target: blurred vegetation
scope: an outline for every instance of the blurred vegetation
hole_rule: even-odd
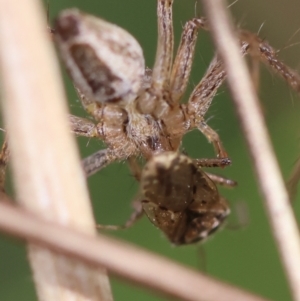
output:
[[[239,181],[239,186],[233,190],[219,189],[232,205],[232,214],[225,228],[202,246],[199,253],[199,246],[174,247],[166,239],[145,217],[129,230],[106,233],[137,245],[196,269],[206,266],[206,272],[212,276],[277,301],[287,301],[291,299],[272,236],[255,176],[244,139],[225,84],[220,90],[207,115],[210,125],[218,131],[233,162],[232,166],[216,172]],[[237,25],[255,32],[264,24],[260,31],[260,36],[270,42],[276,49],[282,49],[279,54],[280,58],[295,69],[299,66],[298,47],[291,45],[300,41],[300,34],[289,40],[300,26],[298,15],[300,4],[297,0],[289,0],[288,3],[280,0],[241,0],[231,7]],[[299,156],[299,124],[300,98],[277,76],[262,68],[262,78],[259,94],[272,140],[284,177],[287,178],[295,161]],[[50,21],[54,18],[61,9],[75,7],[103,18],[126,29],[135,36],[143,48],[147,66],[151,67],[154,61],[156,46],[156,0],[151,0],[51,0],[50,5]],[[120,163],[110,166],[88,180],[96,221],[102,224],[123,224],[131,212],[131,202],[137,191],[137,185],[125,164]],[[0,300],[10,301],[21,300],[36,300],[33,283],[28,265],[24,246],[6,237],[0,236]],[[199,34],[199,40],[188,93],[201,78],[213,55],[213,49],[208,32]],[[112,284],[115,300],[167,300],[113,278]],[[191,157],[214,157],[213,148],[198,131],[187,134],[182,145]],[[195,0],[175,0],[174,15],[175,43],[178,44],[182,27],[185,21],[195,16]],[[64,75],[71,112],[78,115],[87,116],[81,107],[70,81]],[[99,141],[80,138],[78,140],[82,158],[104,146]],[[240,204],[246,204],[246,212],[249,217],[248,225],[233,232],[229,228],[239,222],[235,207]],[[300,208],[299,198],[294,205],[297,216]],[[201,14],[201,7],[197,6],[197,12]]]

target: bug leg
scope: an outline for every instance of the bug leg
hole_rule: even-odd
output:
[[[137,158],[135,157],[129,157],[127,160],[127,162],[129,166],[131,173],[138,182],[140,182],[141,178],[142,171],[140,166],[137,161]]]
[[[156,56],[152,77],[152,86],[154,90],[160,92],[163,90],[169,90],[169,81],[172,63],[173,49],[174,39],[173,34],[172,11],[173,0],[158,0],[157,5],[158,27],[158,38]]]
[[[249,209],[246,202],[241,201],[237,203],[236,203],[232,211],[234,213],[235,219],[230,221],[225,225],[225,229],[232,230],[240,230],[245,228],[249,225],[250,221],[249,214]]]
[[[231,160],[228,158],[204,158],[200,159],[194,159],[193,161],[197,167],[225,167],[231,165]],[[209,173],[205,172],[208,177],[215,183],[226,187],[233,187],[237,185],[237,182],[219,175]]]
[[[231,165],[231,160],[228,158],[202,158],[200,159],[194,159],[193,161],[196,166],[201,167],[225,167]]]
[[[97,225],[98,230],[99,229],[110,230],[119,230],[126,229],[132,226],[133,225],[143,216],[144,212],[142,206],[142,204],[140,200],[137,200],[132,203],[133,205],[134,210],[132,214],[128,220],[126,221],[124,225]]]
[[[140,200],[141,199],[137,199],[132,202],[132,206],[134,210],[131,215],[129,219],[126,221],[124,225],[97,225],[98,230],[99,229],[110,230],[119,230],[126,229],[130,227],[142,217],[144,212],[143,211],[142,204]],[[136,159],[136,157],[129,157],[127,160],[130,169],[133,176],[135,177],[137,181],[140,181],[141,177],[141,168],[138,163]]]
[[[228,188],[231,188],[236,186],[237,184],[237,182],[233,180],[226,178],[222,176],[205,172],[208,177],[215,183],[219,185],[224,186]]]

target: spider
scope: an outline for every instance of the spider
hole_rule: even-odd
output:
[[[167,162],[166,166],[170,165],[169,159],[180,161],[179,170],[197,169],[195,173],[204,179],[201,183],[194,179],[188,185],[191,190],[197,183],[201,189],[208,185],[211,193],[208,203],[216,202],[227,204],[219,195],[212,181],[225,183],[226,179],[207,175],[200,169],[201,165],[179,153],[183,135],[196,128],[202,132],[213,145],[217,156],[215,159],[206,159],[206,166],[218,166],[223,167],[231,163],[217,133],[206,124],[204,117],[218,89],[227,76],[222,62],[216,54],[203,78],[192,92],[186,104],[180,102],[186,90],[191,69],[197,37],[199,29],[210,30],[205,18],[194,18],[185,24],[175,59],[173,61],[173,49],[172,0],[157,0],[158,29],[158,42],[155,62],[152,70],[146,68],[141,47],[135,39],[126,31],[101,19],[85,14],[76,9],[65,10],[58,16],[55,26],[55,38],[63,60],[72,79],[84,108],[94,118],[95,122],[74,116],[69,117],[73,132],[77,135],[100,138],[108,147],[83,160],[84,169],[88,177],[116,160],[127,160],[137,180],[141,181],[141,187],[145,187],[145,181],[150,177],[153,183],[160,180],[157,172],[150,176],[146,170],[155,170],[158,160]],[[276,52],[269,44],[250,32],[238,30],[242,55],[250,54],[254,61],[260,60],[273,70],[278,73],[296,90],[300,90],[300,76],[278,60]],[[162,211],[176,208],[176,202],[169,208],[164,205],[167,201],[157,201],[153,195],[149,206],[142,202],[145,211],[152,222],[160,227],[172,241],[179,244],[193,242],[197,239],[183,239],[171,235],[169,230],[160,225],[154,215],[154,207],[158,204],[160,216],[169,217]],[[183,213],[191,207],[195,200],[189,200],[189,190],[185,189],[180,198],[189,205],[180,207]],[[218,222],[213,224],[206,234],[218,227],[229,212],[228,205],[224,206],[223,214],[219,215]],[[147,162],[142,172],[136,161],[141,155]],[[172,179],[180,176],[177,171],[170,169],[166,177]],[[201,229],[197,235],[198,240],[205,236]],[[144,197],[155,187],[150,185],[150,189],[143,192]],[[164,190],[169,185],[160,184],[160,189]],[[211,215],[213,211],[207,210],[204,217]],[[170,156],[170,151],[175,157]]]
[[[195,45],[199,28],[209,30],[205,18],[194,18],[185,24],[177,53],[173,62],[172,0],[157,0],[158,28],[158,43],[155,63],[152,71],[146,68],[141,48],[137,41],[126,31],[101,19],[83,13],[75,9],[64,10],[57,18],[55,28],[55,38],[63,60],[74,82],[84,108],[95,119],[96,124],[89,120],[73,116],[69,117],[75,134],[92,138],[96,137],[104,141],[107,147],[84,161],[86,171],[88,176],[114,161],[123,160],[141,155],[147,160],[156,154],[166,151],[177,151],[180,147],[183,135],[197,127],[213,145],[218,158],[226,158],[227,154],[217,133],[206,124],[204,117],[218,89],[227,76],[219,56],[215,56],[203,78],[190,95],[187,105],[180,103],[187,86],[194,54]],[[250,32],[241,30],[238,32],[241,42],[241,54],[249,53],[255,59],[259,59],[284,78],[295,90],[300,91],[300,76],[277,59],[276,52],[269,44]]]

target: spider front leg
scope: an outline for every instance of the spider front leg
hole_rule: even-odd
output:
[[[228,156],[217,133],[205,123],[203,116],[204,117],[218,88],[222,83],[225,77],[222,64],[216,57],[212,63],[204,78],[197,86],[191,96],[188,109],[188,115],[195,111],[195,123],[197,127],[208,139],[213,144],[218,157],[225,158]],[[171,98],[173,103],[178,103],[185,92],[190,74],[199,28],[207,29],[206,18],[194,18],[186,23],[182,34],[180,43],[173,66],[171,75],[170,84]]]
[[[205,20],[200,18],[194,18],[186,23],[182,32],[181,39],[174,62],[172,69],[170,83],[171,98],[173,103],[179,103],[182,97],[186,90],[191,70],[195,49],[199,29],[205,25]]]
[[[187,107],[187,113],[192,124],[200,130],[207,138],[213,145],[216,153],[219,158],[224,158],[228,157],[227,153],[220,139],[218,134],[211,128],[205,123],[204,117],[211,104],[212,100],[216,93],[218,88],[220,87],[224,80],[226,76],[223,65],[218,56],[215,56],[203,78],[193,91],[189,99]]]
[[[216,131],[207,125],[207,123],[203,120],[197,124],[197,128],[202,132],[213,145],[216,153],[219,158],[226,158],[229,156],[228,155],[224,147],[223,146],[219,136]]]
[[[157,6],[158,26],[158,40],[156,56],[152,77],[152,86],[155,91],[159,92],[169,89],[169,81],[172,63],[174,38],[173,35],[172,10],[173,0],[158,0]]]

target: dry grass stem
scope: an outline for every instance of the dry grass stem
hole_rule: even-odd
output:
[[[3,110],[5,125],[9,135],[9,139],[15,188],[18,202],[24,207],[45,219],[50,220],[91,235],[96,235],[93,218],[84,176],[79,163],[79,156],[76,150],[76,145],[68,127],[67,108],[56,57],[47,32],[47,25],[40,4],[35,0],[12,1],[0,0],[0,36],[1,42],[0,57]],[[29,248],[29,257],[38,296],[40,300],[112,300],[109,283],[104,269],[87,266],[81,262],[55,253],[45,248],[30,243]],[[49,235],[44,231],[45,236]]]
[[[300,245],[298,227],[291,208],[288,196],[270,141],[259,105],[259,102],[257,97],[245,64],[241,57],[237,40],[234,35],[233,26],[227,9],[223,0],[203,0],[207,15],[211,25],[214,40],[218,50],[225,64],[228,76],[228,80],[230,88],[250,150],[261,189],[265,198],[265,202],[272,228],[289,282],[293,294],[294,300],[300,300]]]
[[[267,299],[253,295],[247,292],[216,280],[184,267],[171,261],[129,245],[100,235],[97,239],[72,230],[68,228],[56,225],[52,223],[46,222],[30,213],[15,207],[6,201],[6,202],[0,202],[0,227],[1,231],[19,238],[28,240],[87,262],[95,266],[103,266],[116,275],[132,282],[181,300],[198,301],[233,301],[237,300],[250,301],[267,301]],[[2,194],[0,198],[4,201],[6,197]]]

